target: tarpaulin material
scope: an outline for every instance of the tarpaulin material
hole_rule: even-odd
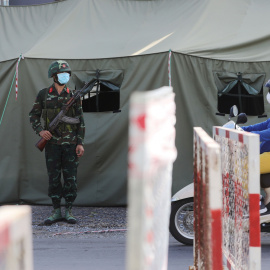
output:
[[[39,139],[30,126],[28,115],[38,91],[52,84],[52,80],[48,78],[48,68],[52,61],[59,59],[68,60],[74,75],[67,85],[72,89],[90,77],[95,77],[95,71],[100,70],[111,83],[120,87],[120,112],[94,112],[84,113],[86,125],[85,154],[80,160],[78,172],[78,194],[76,205],[125,205],[127,193],[128,120],[129,108],[129,99],[132,92],[151,90],[171,84],[175,93],[176,111],[176,144],[178,155],[173,168],[173,182],[172,193],[192,181],[193,165],[193,126],[200,126],[211,135],[213,125],[223,125],[228,119],[216,115],[217,110],[218,90],[215,74],[224,72],[228,74],[250,74],[249,81],[243,81],[258,91],[256,81],[267,81],[270,77],[270,32],[267,26],[270,1],[238,0],[188,0],[133,1],[115,0],[67,0],[49,4],[33,6],[0,7],[0,31],[1,35],[0,58],[0,115],[5,105],[19,56],[23,55],[19,68],[19,93],[16,101],[14,84],[0,128],[1,147],[0,156],[0,203],[11,203],[21,201],[38,204],[50,204],[47,194],[48,182],[44,154],[39,152],[34,146]],[[249,124],[265,120],[249,116]],[[269,115],[270,107],[265,98],[265,114]],[[230,82],[219,80],[222,86]],[[170,73],[168,77],[168,63],[170,63]],[[264,97],[268,91],[264,87]]]
[[[0,57],[0,62],[15,58],[22,52],[27,58],[82,59],[90,59],[118,57],[156,53],[171,50],[176,52],[217,59],[240,61],[270,61],[270,35],[267,21],[270,4],[268,0],[241,0],[237,1],[231,0],[224,1],[220,0],[199,0],[134,1],[114,0],[85,0],[75,1],[69,0],[46,5],[14,7],[0,7],[0,14],[1,52]]]

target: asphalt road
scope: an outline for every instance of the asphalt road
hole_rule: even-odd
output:
[[[124,234],[108,234],[104,235],[99,235],[86,239],[71,238],[65,239],[60,237],[54,238],[38,239],[34,239],[34,269],[37,270],[89,270],[125,270],[125,253],[126,239]],[[188,270],[189,266],[193,265],[193,247],[183,245],[170,236],[169,244],[168,263],[168,270]],[[270,265],[270,234],[263,233],[261,238],[262,248],[262,270],[268,270]]]
[[[75,270],[125,270],[125,253],[126,239],[124,234],[113,235],[105,235],[107,236],[101,235],[99,237],[84,239],[78,239],[74,238],[64,239],[60,237],[54,238],[38,239],[34,239],[34,270]],[[181,245],[172,237],[170,237],[168,264],[168,270],[179,270],[183,269],[188,270],[188,266],[193,264],[193,247]]]

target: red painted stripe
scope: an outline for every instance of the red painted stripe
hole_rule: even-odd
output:
[[[137,125],[140,129],[145,130],[145,127],[146,115],[144,114],[140,115],[139,115],[136,120],[137,124]]]
[[[228,270],[231,270],[231,265],[229,261],[227,259],[227,266]]]
[[[260,231],[260,216],[259,212],[260,208],[259,203],[260,199],[260,195],[258,194],[249,194],[249,204],[250,228],[249,232],[250,242],[250,246],[255,247],[259,247],[261,246]]]
[[[216,135],[219,135],[219,131],[217,127],[216,129],[215,127]]]
[[[239,142],[243,143],[243,134],[239,134],[238,137]]]
[[[221,209],[216,209],[218,210],[211,210],[212,222],[211,221],[212,229],[211,237],[212,241],[212,269],[222,269],[222,224],[221,213]]]
[[[195,190],[196,198],[193,199],[195,199],[194,210],[196,219],[197,217],[197,222],[194,222],[194,224],[195,240],[198,246],[199,248],[200,246],[200,241],[201,243],[200,234],[200,229],[202,225],[201,224],[202,221],[201,221],[199,213],[199,204],[202,199],[201,198],[201,175],[199,170],[198,169],[196,176],[196,185],[194,186]],[[197,168],[196,169],[197,171]]]
[[[226,138],[230,138],[230,134],[228,130],[226,130]]]
[[[151,231],[148,232],[146,238],[147,236],[147,243],[152,243],[154,240],[154,233]]]
[[[10,241],[9,236],[9,228],[7,224],[5,224],[0,227],[0,255],[3,251],[7,250],[7,247]]]

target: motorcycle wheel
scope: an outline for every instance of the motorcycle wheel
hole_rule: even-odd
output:
[[[170,232],[175,239],[180,242],[186,245],[193,245],[194,233],[193,222],[194,224],[193,203],[193,198],[189,198],[187,199],[180,200],[178,201],[172,202],[171,207],[170,224],[169,226]]]

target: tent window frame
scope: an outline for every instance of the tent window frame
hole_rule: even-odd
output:
[[[107,89],[105,88],[110,89],[104,85],[98,81],[97,81],[92,88],[89,93],[83,96],[82,101],[83,112],[85,113],[90,112],[102,112],[109,111],[118,112],[120,108],[120,89],[118,90],[104,90]],[[113,95],[114,96],[118,95],[118,100],[109,106],[104,105],[104,98],[105,99],[107,99],[113,100],[111,97],[111,99],[108,97]],[[95,110],[93,107],[89,109],[90,108],[87,109],[86,101],[89,99],[93,99],[91,98],[95,98]],[[100,104],[100,102],[103,103],[103,104]],[[112,95],[109,94],[111,93]]]
[[[93,82],[89,87],[91,90],[81,98],[82,104],[82,108],[84,113],[97,112],[121,112],[120,107],[120,90],[123,79],[123,72],[120,70],[100,70],[98,69],[94,71],[79,71],[73,72],[74,76],[73,80],[76,89],[76,82],[79,87],[87,81],[92,80]]]
[[[217,108],[219,113],[229,114],[230,106],[237,105],[239,112],[243,112],[250,116],[260,116],[264,114],[265,110],[264,106],[263,83],[264,74],[245,74],[244,77],[242,72],[238,72],[233,74],[234,76],[230,78],[230,83],[227,79],[226,86],[223,81],[223,89],[218,88],[218,84],[216,83],[218,89],[218,93]],[[255,86],[249,83],[248,76],[256,76],[260,77],[260,82]],[[220,73],[223,80],[227,77]]]

